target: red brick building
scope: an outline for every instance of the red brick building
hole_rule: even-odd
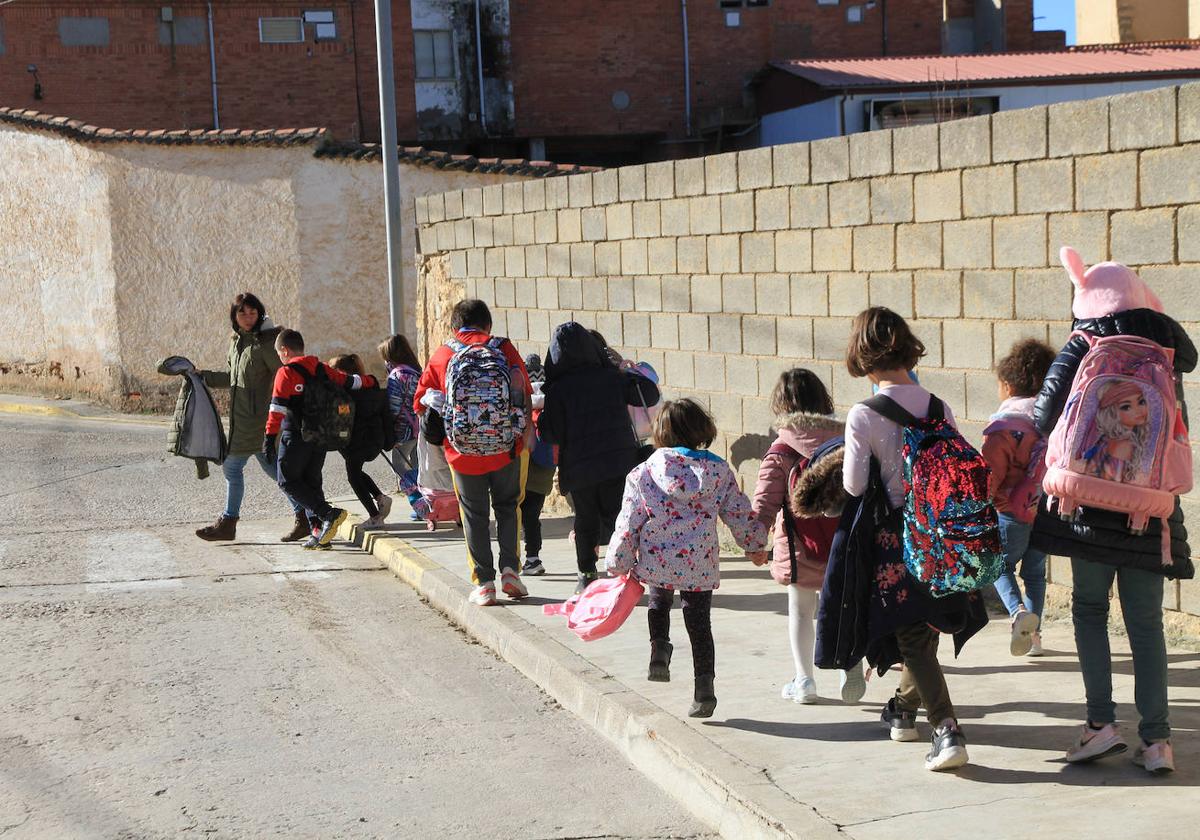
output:
[[[392,0],[399,133],[404,141],[481,154],[608,163],[692,154],[733,145],[755,123],[750,81],[771,60],[783,58],[898,55],[1031,49],[1048,33],[1033,33],[1032,0],[1005,0],[998,12],[994,0],[688,0],[605,0]],[[379,132],[373,0],[319,0],[309,3],[219,0],[209,3],[162,0],[97,0],[90,2],[18,0],[0,7],[0,105],[30,108],[117,128],[243,128],[323,125],[344,139],[376,140]]]

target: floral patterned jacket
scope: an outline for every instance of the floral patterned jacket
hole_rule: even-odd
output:
[[[658,449],[646,462],[633,469],[627,477],[622,507],[608,551],[608,568],[613,575],[632,571],[636,578],[649,585],[686,591],[708,591],[719,587],[718,517],[730,528],[737,543],[748,552],[762,551],[768,546],[768,530],[756,517],[748,498],[739,489],[733,471],[724,460],[707,451],[679,448]]]

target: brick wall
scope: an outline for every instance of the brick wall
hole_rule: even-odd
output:
[[[66,3],[24,0],[0,8],[5,47],[0,56],[0,104],[60,114],[114,128],[212,128],[211,70],[206,21],[200,44],[170,46],[159,43],[160,11],[165,4],[172,7],[176,19],[206,17],[205,3],[121,2]],[[349,0],[327,0],[318,4],[218,2],[213,3],[221,125],[225,128],[327,127],[343,139],[378,139],[378,97],[373,6],[368,2],[356,1],[353,28]],[[396,2],[393,14],[398,127],[401,137],[416,138],[411,18],[407,2]],[[337,41],[266,45],[259,42],[259,16],[299,17],[306,8],[333,9],[338,30]],[[108,46],[63,46],[59,32],[60,17],[107,17],[110,36]],[[33,99],[33,78],[25,71],[29,63],[37,66],[45,98]],[[363,103],[360,128],[356,85]]]
[[[442,264],[468,295],[477,295],[493,306],[497,330],[510,336],[527,352],[543,352],[554,326],[571,318],[598,329],[625,354],[650,361],[662,374],[668,394],[692,396],[711,407],[722,433],[717,445],[751,481],[769,439],[768,395],[781,370],[798,364],[819,372],[842,410],[870,393],[868,383],[848,377],[843,362],[850,317],[868,305],[888,305],[909,319],[930,351],[919,367],[922,382],[948,401],[974,440],[998,402],[992,366],[1019,337],[1035,336],[1060,346],[1070,331],[1071,286],[1056,258],[1060,245],[1074,245],[1089,264],[1110,257],[1135,266],[1193,336],[1199,327],[1200,181],[1185,174],[1200,171],[1200,83],[1129,95],[1000,113],[993,116],[519,184],[418,199],[419,247],[424,264]],[[1168,604],[1200,615],[1200,583],[1169,588]],[[1192,406],[1200,406],[1200,373],[1184,379]],[[1196,495],[1184,500],[1189,517],[1200,516]]]

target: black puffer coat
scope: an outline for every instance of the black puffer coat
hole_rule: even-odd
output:
[[[576,322],[567,322],[556,329],[546,360],[545,404],[537,424],[538,434],[542,441],[559,447],[559,484],[564,491],[624,476],[638,463],[638,447],[628,409],[632,405],[652,405],[659,401],[658,387],[648,379],[630,371],[618,371],[586,328]]]
[[[1081,558],[1118,566],[1126,566],[1164,574],[1172,578],[1190,579],[1195,575],[1179,502],[1169,520],[1173,565],[1163,566],[1161,521],[1151,520],[1145,534],[1136,536],[1129,531],[1127,514],[1085,507],[1077,520],[1068,522],[1048,511],[1044,501],[1035,521],[1031,542],[1035,548],[1055,555]],[[1187,412],[1180,375],[1191,371],[1197,366],[1197,349],[1183,328],[1170,317],[1150,309],[1132,309],[1097,318],[1074,320],[1073,328],[1099,337],[1126,335],[1143,337],[1174,350],[1174,368],[1176,375],[1176,397],[1186,421]],[[1087,339],[1077,336],[1068,340],[1049,370],[1035,405],[1035,422],[1046,436],[1053,430],[1069,396],[1073,379],[1088,349]]]

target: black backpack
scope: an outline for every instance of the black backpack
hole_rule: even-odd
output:
[[[329,378],[324,365],[318,363],[315,374],[309,374],[300,364],[289,365],[302,375],[305,381],[302,409],[300,421],[302,440],[327,450],[342,449],[350,443],[354,424],[355,409],[354,402],[348,392]]]

